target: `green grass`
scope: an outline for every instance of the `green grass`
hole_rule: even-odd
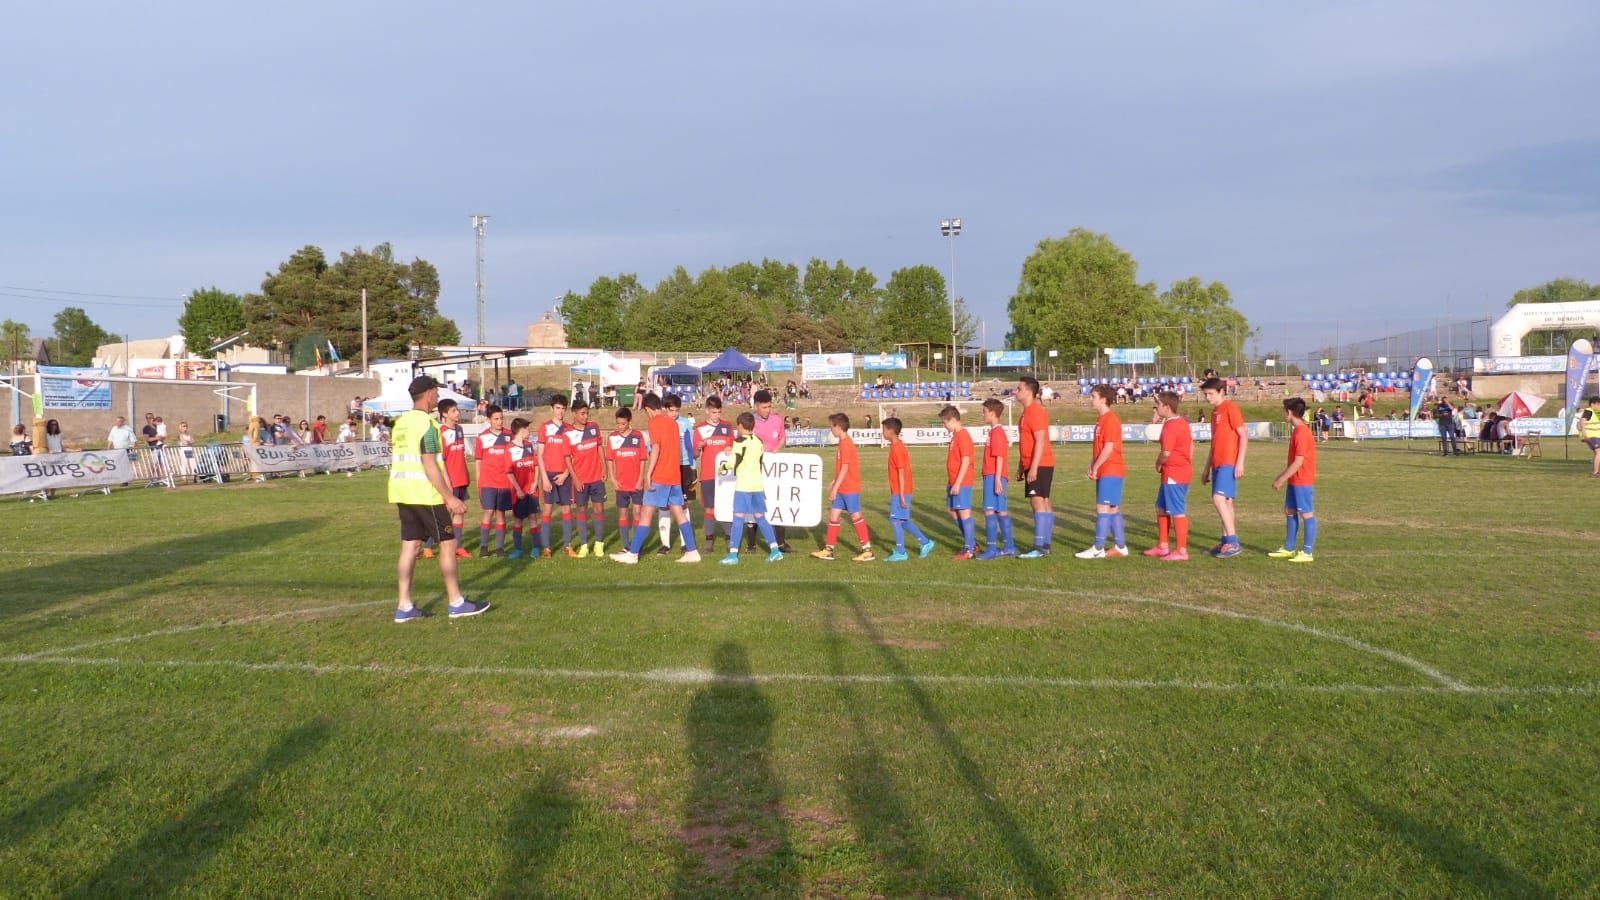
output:
[[[709,563],[471,560],[462,566],[468,596],[495,604],[485,616],[450,623],[433,564],[419,567],[419,594],[438,616],[402,627],[390,623],[396,530],[379,473],[0,504],[0,895],[666,896],[1199,896],[1577,896],[1599,885],[1600,609],[1588,570],[1600,542],[1586,462],[1562,460],[1558,441],[1547,460],[1441,459],[1398,445],[1322,446],[1317,497],[1322,528],[1315,565],[1294,566],[1264,557],[1282,538],[1282,514],[1268,481],[1282,464],[1283,444],[1256,444],[1238,506],[1246,556],[1226,561],[1073,560],[1093,525],[1085,446],[1059,447],[1057,555],[1039,562],[954,563],[936,503],[941,450],[917,449],[919,521],[943,545],[936,557],[899,566],[748,559],[735,571]],[[1151,543],[1152,449],[1132,445],[1127,512],[1134,549]],[[1193,503],[1195,547],[1215,541],[1215,515]],[[887,538],[883,494],[867,495],[874,538]],[[863,450],[871,486],[883,456]],[[791,540],[812,549],[821,531]]]

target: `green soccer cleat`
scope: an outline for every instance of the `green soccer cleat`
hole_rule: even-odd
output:
[[[1314,561],[1313,555],[1304,551],[1300,551],[1289,557],[1289,561],[1295,563],[1310,563]]]
[[[1289,559],[1295,556],[1297,551],[1282,547],[1267,553],[1268,557],[1274,559]]]

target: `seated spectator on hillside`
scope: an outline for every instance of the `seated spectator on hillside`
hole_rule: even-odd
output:
[[[807,382],[801,382],[799,390],[799,395],[801,399],[811,399],[811,391]]]
[[[357,440],[357,425],[355,417],[348,417],[341,425],[336,439],[337,443],[345,443]]]
[[[1497,415],[1496,434],[1501,451],[1507,454],[1515,455],[1521,448],[1521,439],[1512,429],[1513,420],[1509,417]]]

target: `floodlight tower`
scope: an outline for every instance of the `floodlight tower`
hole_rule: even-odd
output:
[[[958,379],[960,356],[956,348],[959,337],[959,328],[956,316],[955,270],[955,238],[961,233],[962,223],[961,218],[947,218],[940,221],[941,234],[949,238],[950,254],[950,270],[949,293],[952,336],[951,344],[952,360],[952,379]]]
[[[485,224],[490,216],[486,214],[473,214],[471,218],[476,236],[476,290],[477,312],[477,343],[480,347],[485,344],[485,312],[484,255]]]

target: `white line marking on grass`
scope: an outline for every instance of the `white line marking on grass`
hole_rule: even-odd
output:
[[[1271,692],[1321,694],[1515,696],[1600,696],[1600,683],[1528,687],[1334,684],[1314,685],[1277,682],[1235,683],[1171,680],[1045,678],[1026,676],[939,675],[831,675],[807,673],[774,673],[727,677],[708,670],[680,669],[641,671],[555,669],[434,665],[332,664],[222,660],[149,660],[106,657],[56,657],[16,656],[0,659],[0,664],[136,668],[220,668],[251,672],[285,672],[318,675],[371,674],[402,677],[437,674],[455,677],[511,677],[541,679],[624,681],[679,685],[686,683],[764,684],[801,683],[883,685],[916,684],[939,686],[1008,687],[1022,689],[1056,689],[1165,690],[1226,692]]]
[[[180,626],[137,634],[99,640],[65,647],[44,650],[11,658],[16,661],[25,661],[64,654],[80,652],[84,650],[160,637],[190,633],[205,630],[260,623],[284,618],[344,611],[382,604],[393,604],[393,600],[379,600],[333,606],[293,610],[214,622]]]

